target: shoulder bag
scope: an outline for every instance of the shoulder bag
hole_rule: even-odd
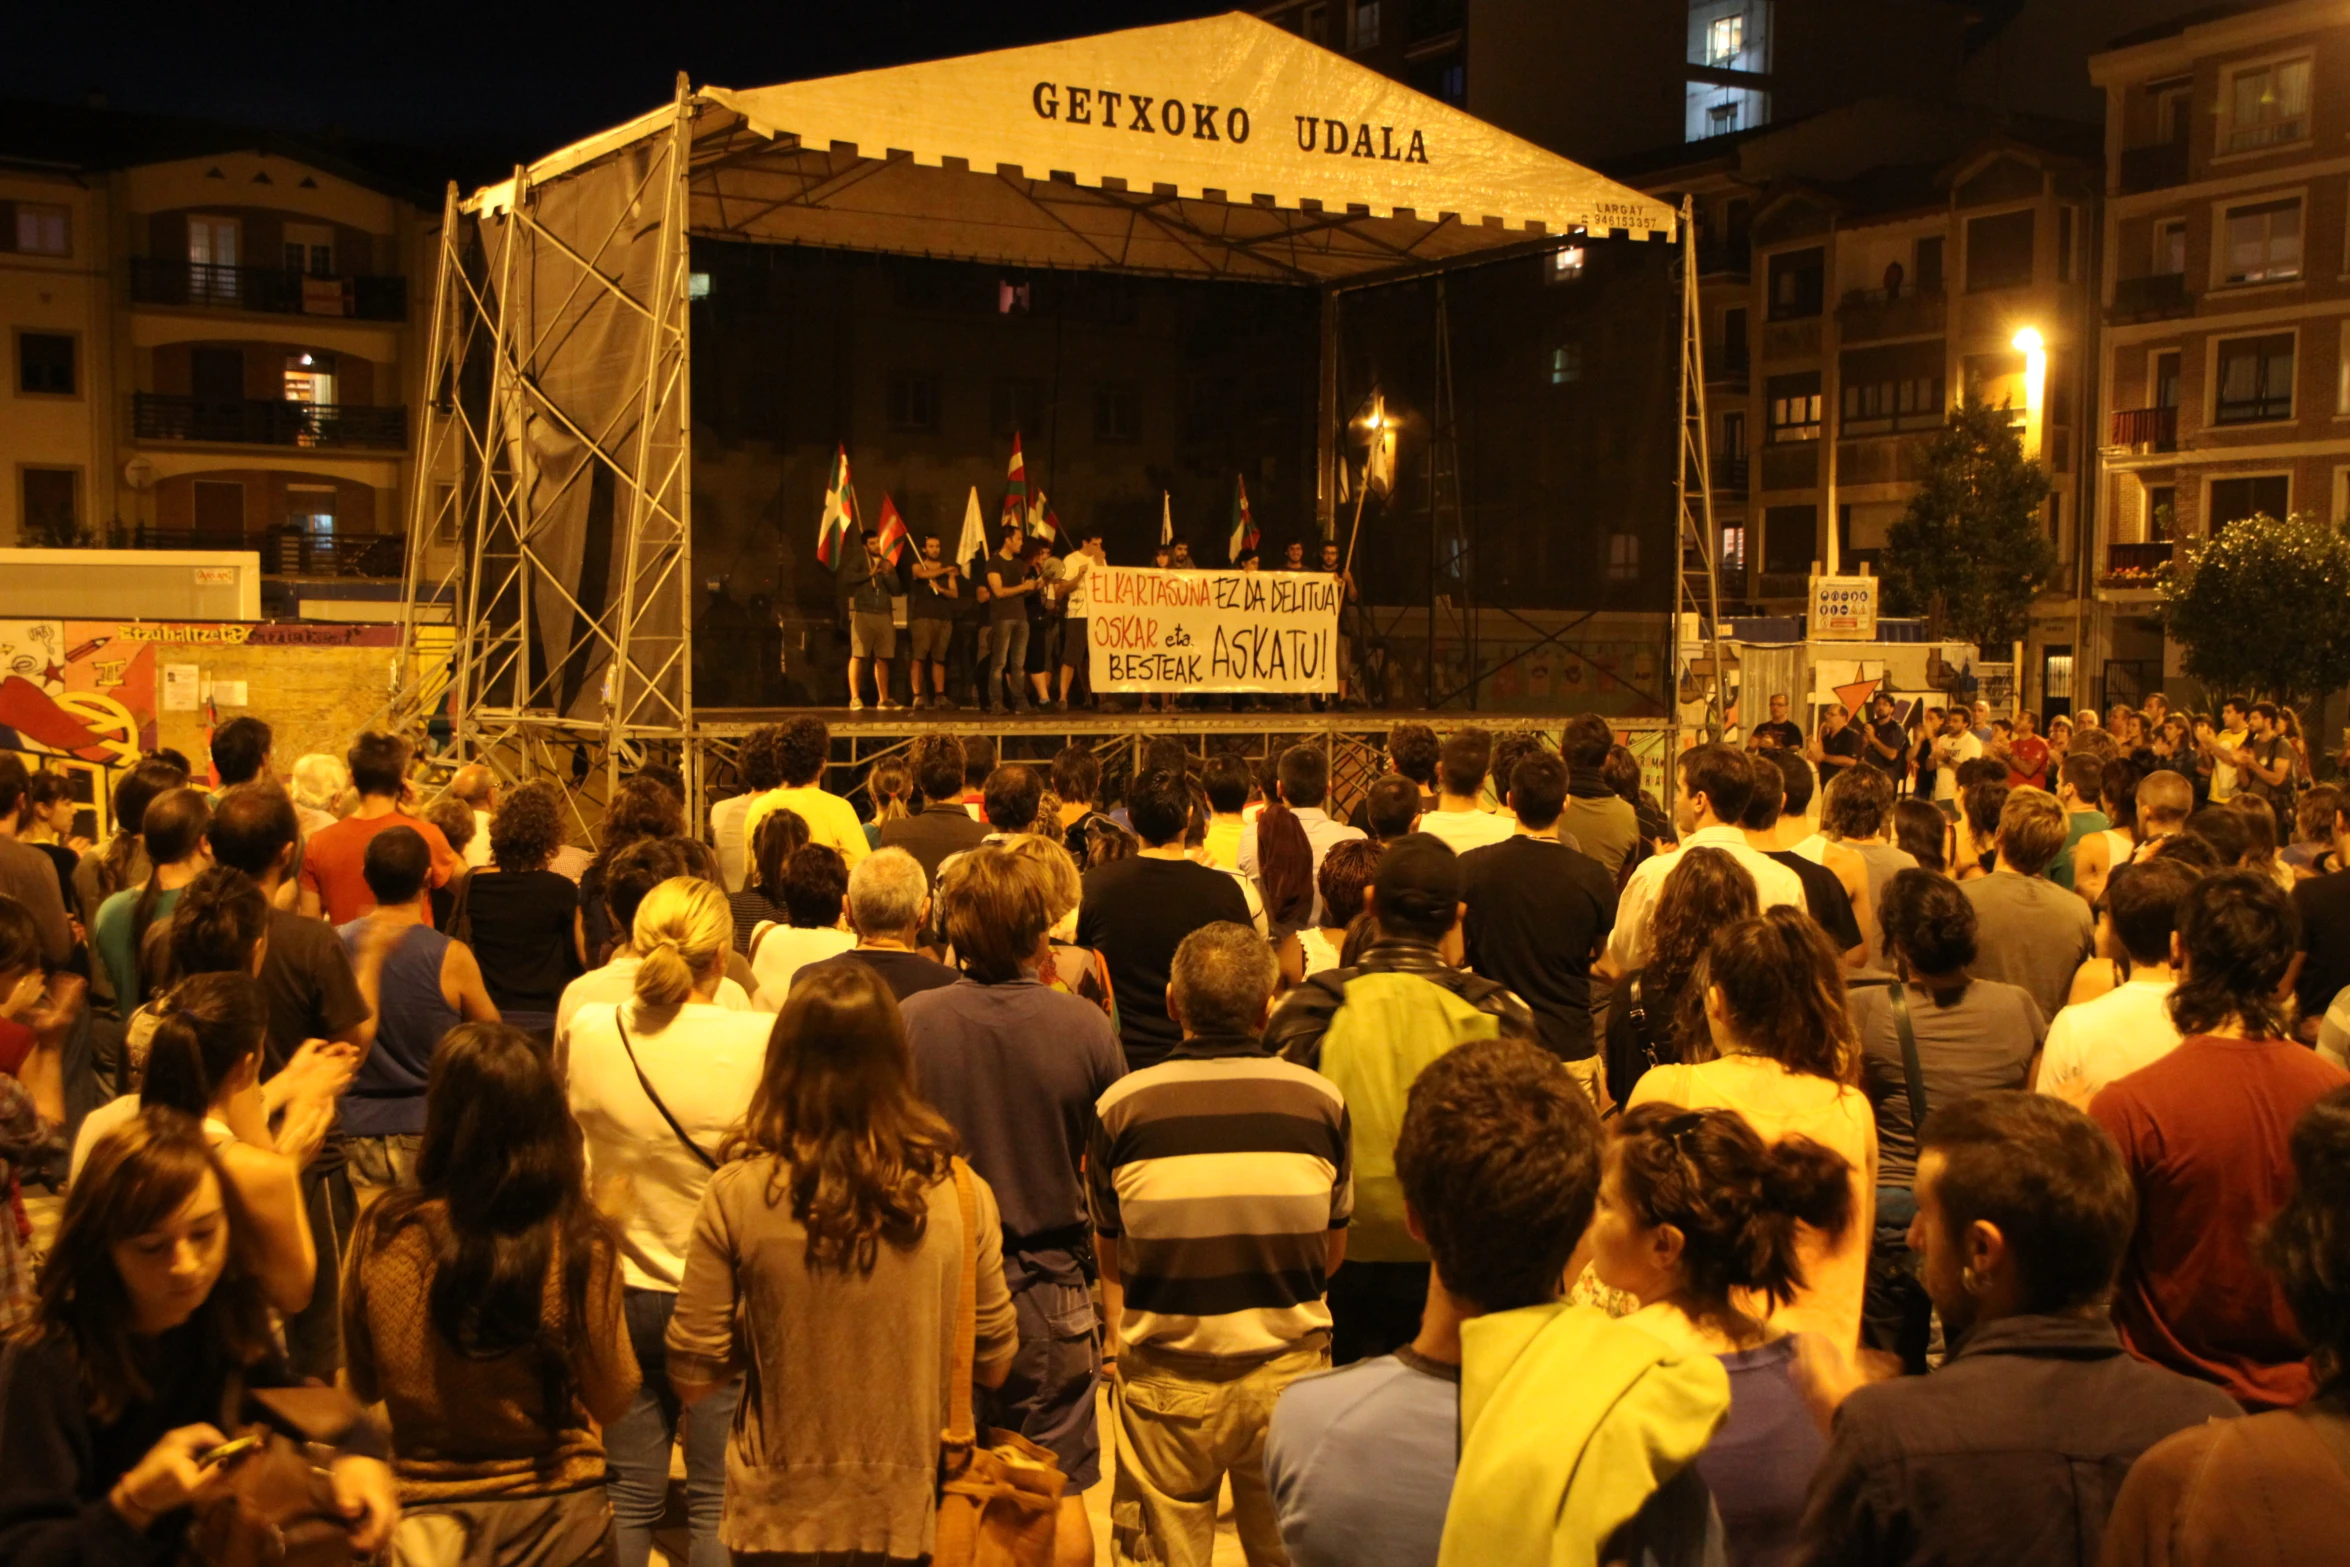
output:
[[[718,1169],[718,1161],[698,1144],[686,1131],[658,1094],[643,1070],[634,1050],[628,1031],[620,1014],[621,1008],[615,1007],[615,1024],[625,1052],[645,1096],[678,1139],[697,1161],[713,1172]]]
[[[1049,1567],[1054,1560],[1058,1518],[1066,1480],[1054,1455],[1016,1432],[975,1427],[973,1409],[973,1375],[975,1366],[978,1214],[973,1176],[962,1158],[951,1163],[963,1224],[962,1257],[948,1386],[948,1425],[941,1438],[933,1567]]]
[[[254,1390],[249,1396],[266,1419],[243,1430],[258,1446],[235,1463],[233,1482],[227,1493],[197,1509],[186,1536],[186,1558],[202,1567],[345,1567],[357,1559],[325,1465],[337,1441],[366,1418],[349,1394],[329,1387]],[[241,1377],[234,1380],[227,1404],[237,1413],[245,1401]],[[300,1433],[299,1444],[283,1428]]]
[[[1921,1064],[1904,985],[1896,979],[1888,988],[1888,996],[1902,1053],[1906,1094],[1912,1117],[1913,1147],[1926,1115],[1927,1103]]]

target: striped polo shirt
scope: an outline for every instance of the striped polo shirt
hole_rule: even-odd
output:
[[[1272,1056],[1251,1036],[1196,1036],[1183,1040],[1162,1064],[1125,1076],[1101,1097],[1087,1164],[1090,1205],[1096,1232],[1117,1242],[1117,1266],[1124,1288],[1123,1339],[1186,1354],[1253,1358],[1282,1353],[1331,1325],[1325,1295],[1327,1233],[1347,1226],[1353,1205],[1348,1123],[1344,1098],[1327,1077]]]

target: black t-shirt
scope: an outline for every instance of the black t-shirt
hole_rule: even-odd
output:
[[[1820,740],[1821,748],[1825,756],[1859,759],[1865,750],[1862,734],[1856,725],[1848,723],[1833,734],[1822,733]]]
[[[895,999],[902,1001],[912,994],[953,984],[961,977],[956,970],[919,952],[884,949],[857,948],[806,967],[802,974],[818,969],[856,963],[872,968],[889,987]]]
[[[325,921],[274,908],[270,914],[267,945],[259,978],[270,1013],[265,1046],[266,1075],[280,1070],[307,1039],[329,1039],[368,1020],[370,1009],[358,987],[347,950],[334,926]]]
[[[1803,746],[1803,731],[1796,723],[1787,720],[1771,721],[1767,720],[1754,726],[1754,736],[1772,739],[1780,749],[1797,750]]]
[[[1618,898],[1613,880],[1594,858],[1554,841],[1519,835],[1461,855],[1468,967],[1475,973],[1509,987],[1534,1010],[1541,1044],[1564,1060],[1586,1059],[1592,1054],[1589,969],[1593,954],[1611,932]]]
[[[1167,860],[1138,855],[1091,868],[1084,875],[1077,943],[1100,951],[1108,964],[1129,1068],[1136,1070],[1159,1063],[1180,1039],[1180,1030],[1166,1012],[1165,1002],[1173,955],[1184,937],[1202,926],[1219,921],[1251,924],[1246,898],[1237,879],[1229,873],[1186,860]]]
[[[1849,895],[1840,879],[1831,869],[1792,851],[1766,851],[1769,857],[1794,871],[1803,884],[1807,909],[1827,934],[1839,955],[1862,944],[1863,939]]]
[[[1887,719],[1873,725],[1873,734],[1878,744],[1890,748],[1892,755],[1885,755],[1872,748],[1866,748],[1865,760],[1897,780],[1904,775],[1908,746],[1907,733],[1897,719]]]
[[[992,593],[998,581],[1007,589],[1016,589],[1034,574],[1028,563],[1016,559],[1008,561],[997,555],[986,562],[985,573]],[[1017,596],[992,596],[987,607],[991,622],[1017,621],[1028,617],[1027,599],[1035,595]]]
[[[483,869],[472,874],[466,909],[473,947],[491,998],[502,1012],[553,1013],[564,987],[581,972],[573,932],[580,901],[579,888],[560,873],[548,870],[514,873]]]
[[[961,600],[969,596],[969,586],[964,584],[958,594],[951,596],[941,590],[948,579],[943,575],[926,579],[914,577],[911,564],[906,571],[906,591],[908,619],[952,619]]]
[[[2301,924],[2301,947],[2306,957],[2295,983],[2303,1017],[2322,1017],[2338,992],[2350,984],[2350,872],[2338,871],[2298,882],[2291,893]]]

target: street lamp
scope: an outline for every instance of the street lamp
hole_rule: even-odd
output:
[[[2042,457],[2045,411],[2044,407],[2048,360],[2043,337],[2037,329],[2027,326],[2016,332],[2011,345],[2025,354],[2025,426],[2022,444],[2025,458],[2036,461]]]

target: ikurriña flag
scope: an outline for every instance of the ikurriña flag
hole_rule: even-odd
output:
[[[1026,520],[1028,492],[1020,436],[1015,432],[1000,517],[1001,526],[1008,531],[1023,529]]]
[[[844,446],[836,449],[836,457],[828,479],[824,497],[817,550],[818,559],[829,568],[837,570],[847,536],[856,526],[855,500],[850,478],[849,465]]]
[[[1246,494],[1244,477],[1236,475],[1236,488],[1229,545],[1229,560],[1236,565],[1244,553],[1258,547],[1260,535],[1254,522]]]
[[[902,556],[910,541],[909,532],[891,497],[885,492],[882,504],[878,534],[882,558],[894,567],[901,563]]]

